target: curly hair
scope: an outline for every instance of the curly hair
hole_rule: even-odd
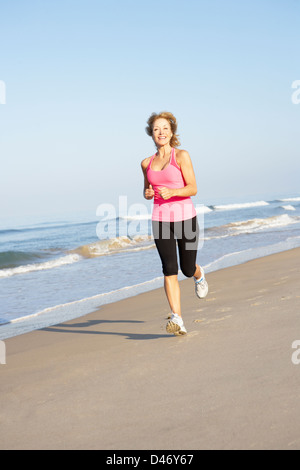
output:
[[[158,113],[152,113],[147,122],[147,127],[145,128],[146,132],[149,136],[152,136],[154,123],[156,120],[161,118],[166,119],[169,123],[171,128],[172,134],[173,134],[171,139],[170,142],[171,147],[176,147],[180,146],[180,142],[178,136],[178,134],[176,134],[177,128],[177,123],[176,119],[172,113],[165,111],[164,111],[157,114]]]

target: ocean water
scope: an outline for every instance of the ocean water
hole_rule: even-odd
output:
[[[108,303],[162,286],[163,280],[160,260],[153,241],[151,230],[151,202],[144,206],[136,204],[122,215],[111,207],[99,207],[94,217],[75,216],[56,217],[40,220],[0,220],[0,339],[4,339],[84,315]],[[287,195],[263,200],[256,198],[248,201],[236,201],[209,205],[195,204],[201,233],[197,262],[210,272],[263,256],[300,246],[300,197]],[[180,272],[179,279],[185,278]]]

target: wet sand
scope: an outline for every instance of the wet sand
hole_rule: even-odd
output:
[[[300,338],[300,249],[294,249],[221,270],[207,275],[210,291],[206,300],[199,300],[194,293],[193,280],[182,281],[182,310],[188,335],[184,337],[170,336],[164,331],[169,308],[162,288],[111,304],[105,305],[89,315],[61,324],[5,340],[6,350],[6,365],[0,364],[0,449],[103,449],[107,450],[140,449],[158,450],[221,449],[300,449],[300,365],[292,363],[292,353],[297,359],[297,352],[291,344]]]

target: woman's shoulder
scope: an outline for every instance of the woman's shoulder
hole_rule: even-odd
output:
[[[151,158],[151,156],[149,157],[147,157],[142,160],[141,165],[143,169],[146,169],[148,166],[150,162]]]
[[[175,149],[175,154],[176,160],[179,166],[181,166],[181,164],[188,160],[190,160],[190,156],[188,151],[183,149]]]
[[[181,149],[175,149],[176,157],[183,158],[185,158],[189,157],[189,152],[187,150]]]

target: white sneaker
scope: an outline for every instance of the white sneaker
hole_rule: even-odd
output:
[[[167,324],[166,327],[166,331],[171,334],[178,335],[183,335],[187,334],[187,331],[185,327],[182,319],[178,314],[174,313],[173,313],[170,320]]]
[[[195,291],[197,296],[201,299],[206,297],[208,293],[208,284],[205,278],[205,274],[203,268],[200,267],[202,276],[201,277],[198,281],[194,277],[195,285]]]

